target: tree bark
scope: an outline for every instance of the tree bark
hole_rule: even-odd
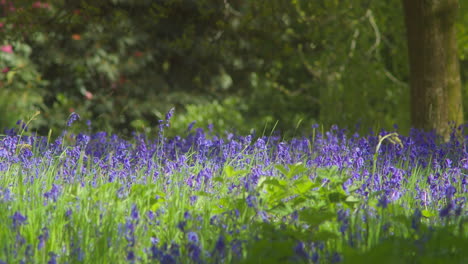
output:
[[[463,113],[459,64],[457,53],[457,47],[455,21],[458,9],[458,0],[403,0],[404,13],[407,35],[407,42],[409,55],[411,100],[411,118],[412,126],[417,128],[434,131],[448,140],[453,125],[459,125],[463,123]]]

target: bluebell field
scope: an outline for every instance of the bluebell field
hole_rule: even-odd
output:
[[[412,130],[409,136],[383,131],[362,136],[334,126],[324,133],[318,126],[311,127],[309,136],[286,139],[275,133],[269,136],[253,135],[241,136],[228,133],[222,137],[200,129],[189,129],[184,136],[166,138],[163,131],[169,128],[170,114],[161,122],[159,134],[152,137],[137,134],[129,141],[105,132],[72,134],[66,131],[57,139],[25,134],[25,126],[9,130],[0,142],[0,263],[376,263],[468,263],[468,213],[466,205],[468,182],[468,155],[462,127],[458,128],[448,142],[441,141],[435,134]],[[72,115],[67,125],[72,126],[79,116]]]

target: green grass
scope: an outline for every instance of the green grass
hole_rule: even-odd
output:
[[[126,263],[129,252],[135,252],[135,263],[158,263],[151,258],[152,238],[156,238],[158,248],[164,251],[163,244],[169,245],[165,253],[171,252],[171,244],[180,245],[179,263],[196,263],[189,252],[188,231],[197,232],[200,241],[196,245],[203,250],[200,259],[209,262],[221,261],[211,256],[220,235],[225,238],[226,249],[222,260],[226,263],[311,263],[317,255],[321,263],[333,262],[336,251],[343,263],[468,263],[468,224],[465,211],[459,215],[440,219],[437,206],[421,208],[413,196],[416,185],[423,190],[429,188],[415,179],[426,179],[432,170],[416,168],[402,187],[406,192],[400,199],[384,208],[378,205],[379,193],[371,194],[367,200],[354,193],[351,188],[346,192],[342,185],[349,177],[346,170],[340,171],[336,168],[312,168],[304,165],[306,161],[292,165],[271,164],[269,168],[280,176],[267,175],[260,177],[258,182],[250,191],[241,186],[229,188],[233,185],[242,185],[242,177],[248,177],[252,170],[257,165],[253,156],[243,157],[252,161],[246,167],[236,168],[234,159],[218,168],[209,163],[181,167],[178,172],[168,174],[159,168],[154,168],[160,175],[155,179],[143,168],[135,173],[108,183],[108,173],[88,160],[86,173],[82,173],[83,153],[78,161],[78,176],[72,179],[56,178],[66,153],[49,159],[43,159],[35,177],[24,173],[20,163],[13,163],[0,177],[2,192],[0,196],[0,260],[9,263],[46,263],[51,260],[51,254],[56,254],[58,263]],[[196,175],[204,168],[213,169],[212,187],[204,184],[199,189],[188,187],[187,178]],[[60,194],[55,201],[44,197],[44,193],[52,189],[52,183],[60,187]],[[26,223],[13,228],[12,216],[16,211],[27,217]],[[337,216],[339,210],[348,210],[347,228],[340,232],[343,222],[338,221]],[[310,257],[302,258],[294,249],[299,241],[303,242]],[[44,228],[48,229],[48,237],[43,248],[39,249],[39,235],[44,234]],[[242,241],[241,256],[230,247],[236,241]],[[250,194],[258,199],[253,207],[248,206],[246,199]],[[420,208],[424,216],[414,220],[415,208]],[[14,199],[6,199],[5,188],[11,191]],[[137,217],[132,217],[132,208],[136,208]],[[457,197],[467,197],[466,193],[458,193]],[[134,230],[125,227],[130,224],[134,225]],[[418,227],[414,228],[411,221],[416,221]],[[190,214],[189,218],[183,217],[186,212]],[[197,197],[196,201],[191,201],[191,197]],[[153,220],[148,216],[154,214]]]

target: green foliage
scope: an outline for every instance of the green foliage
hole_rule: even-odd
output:
[[[173,0],[160,2],[123,0],[115,1],[81,1],[74,3],[58,0],[50,0],[47,7],[32,7],[30,1],[20,0],[14,3],[16,10],[0,20],[3,26],[0,34],[5,44],[14,45],[15,54],[0,53],[0,66],[15,69],[4,75],[4,83],[9,83],[15,92],[22,93],[27,89],[28,97],[22,101],[32,109],[23,107],[20,114],[33,112],[39,108],[44,113],[42,121],[34,125],[42,133],[63,128],[62,120],[74,109],[85,119],[92,119],[94,128],[118,131],[125,135],[136,129],[152,133],[165,112],[174,105],[178,110],[177,114],[186,124],[173,123],[178,134],[192,121],[198,120],[201,128],[212,122],[217,133],[233,127],[242,132],[278,122],[277,129],[291,134],[304,130],[308,131],[313,123],[322,123],[326,126],[337,123],[342,127],[352,128],[358,121],[366,132],[369,127],[389,128],[397,122],[403,134],[409,129],[409,103],[407,54],[401,0],[371,1],[363,0],[346,3],[334,1],[272,1],[268,4],[258,1],[221,2],[214,0],[188,1]],[[460,3],[461,8],[458,25],[462,77],[466,80],[465,48],[467,23],[465,14],[466,4]],[[11,117],[1,125],[11,127]],[[24,23],[27,27],[15,27]]]
[[[239,97],[229,97],[220,102],[216,100],[202,104],[189,104],[185,106],[186,112],[184,113],[176,114],[171,124],[172,130],[179,134],[185,133],[188,124],[195,121],[194,128],[199,127],[205,129],[209,126],[213,126],[213,132],[223,135],[227,131],[239,131],[243,133],[248,133],[251,128],[248,123],[246,123],[244,116],[246,115],[247,105]]]
[[[0,229],[0,243],[5,249],[0,252],[0,259],[12,263],[22,260],[34,263],[50,261],[49,251],[57,253],[58,261],[117,263],[125,263],[130,249],[142,264],[152,262],[150,251],[154,237],[159,240],[157,247],[162,250],[164,244],[176,243],[181,246],[180,259],[184,263],[191,260],[186,236],[188,231],[199,232],[199,247],[211,253],[220,234],[225,238],[224,263],[310,263],[309,259],[298,253],[298,241],[304,252],[315,252],[321,263],[332,263],[337,260],[332,253],[339,253],[344,263],[380,262],[385,263],[464,263],[468,259],[464,247],[468,241],[466,214],[452,215],[441,219],[433,208],[423,209],[411,194],[416,188],[414,179],[427,177],[435,172],[430,169],[416,170],[401,187],[410,194],[385,206],[379,205],[378,195],[372,194],[364,199],[357,194],[355,186],[343,187],[348,178],[347,172],[336,167],[318,168],[305,165],[306,160],[293,164],[272,164],[265,169],[273,174],[262,176],[252,189],[236,188],[250,176],[253,168],[248,165],[241,168],[231,165],[235,159],[213,171],[214,184],[197,190],[187,185],[186,180],[211,164],[196,163],[166,176],[162,170],[157,178],[148,180],[148,168],[143,166],[130,175],[132,181],[124,177],[108,183],[106,161],[87,168],[84,174],[85,161],[80,155],[77,164],[79,182],[72,183],[67,177],[57,177],[58,167],[67,150],[41,162],[40,178],[33,180],[23,174],[20,163],[13,163],[0,180],[1,209],[0,222],[5,228]],[[27,222],[17,228],[12,228],[12,212],[20,212],[27,217]],[[43,194],[52,188],[52,182],[60,187],[57,200]],[[39,249],[39,236],[43,234],[48,229],[44,247]],[[242,241],[239,255],[234,251],[234,241]],[[415,219],[414,208],[421,209],[421,216]],[[456,198],[466,198],[466,194],[458,190]],[[417,186],[422,191],[428,191],[429,186]],[[35,249],[32,254],[27,254],[28,246]],[[249,204],[248,197],[257,198]],[[397,142],[396,138],[390,136],[386,138]],[[196,202],[190,201],[193,196],[197,197]],[[7,254],[14,249],[17,254]]]
[[[468,59],[468,4],[464,1],[460,1],[459,6],[458,18],[457,23],[457,37],[459,52],[459,56],[462,61],[467,61]]]
[[[36,66],[30,59],[32,51],[30,46],[24,43],[15,41],[17,42],[4,42],[2,47],[10,45],[13,47],[11,53],[0,51],[0,68],[2,72],[0,76],[0,103],[0,111],[2,114],[0,117],[0,124],[3,124],[3,127],[13,127],[18,120],[25,119],[40,108],[43,105],[42,100],[43,91],[41,90],[46,86],[48,82],[42,79],[41,75]],[[40,124],[45,124],[44,119],[36,121]]]

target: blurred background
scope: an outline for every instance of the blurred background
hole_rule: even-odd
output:
[[[321,124],[327,130],[332,124],[365,133],[371,129],[392,129],[398,123],[400,133],[406,133],[410,127],[407,47],[401,0],[376,1],[368,0],[341,1],[337,0],[270,0],[266,1],[234,0],[112,0],[100,1],[52,0],[48,1],[0,0],[0,128],[12,128],[19,119],[28,121],[36,111],[42,111],[30,124],[30,130],[46,135],[50,129],[56,134],[63,130],[70,113],[77,112],[82,120],[70,128],[77,131],[100,130],[126,135],[134,131],[157,134],[158,124],[171,108],[176,107],[167,135],[184,135],[190,122],[195,121],[194,127],[211,128],[222,136],[226,130],[245,134],[255,130],[258,135],[269,134],[273,128],[291,136],[309,133],[313,124]],[[460,10],[457,23],[460,63],[465,106],[468,98],[468,1],[460,1]]]

